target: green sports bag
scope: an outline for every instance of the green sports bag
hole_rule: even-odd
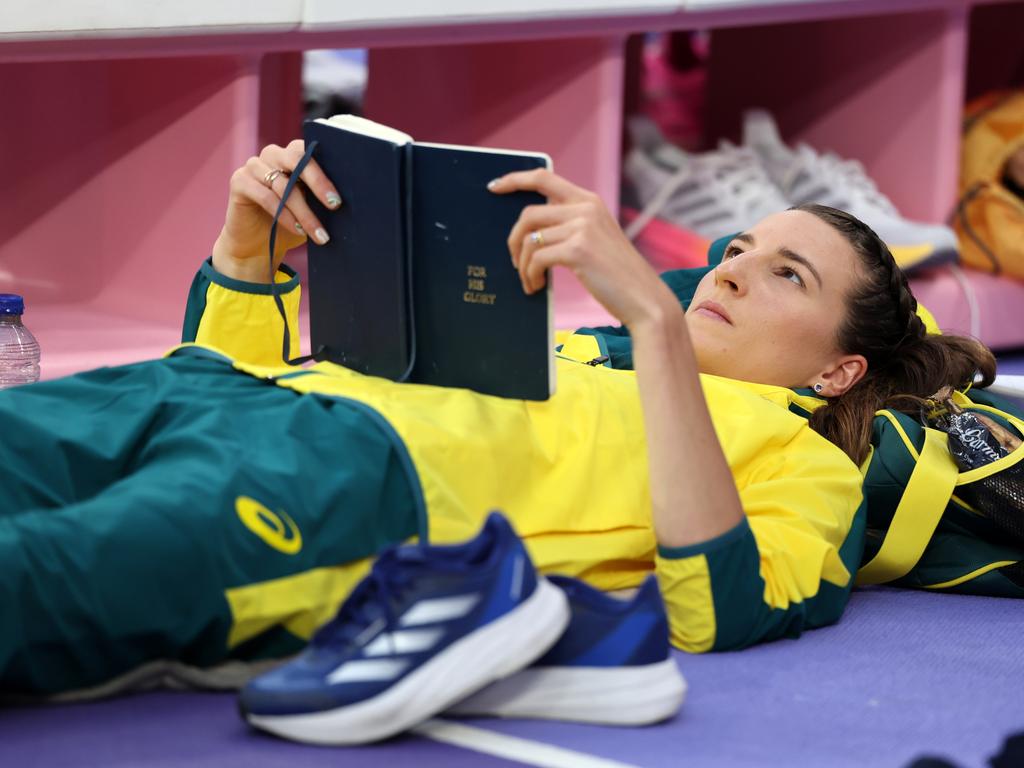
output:
[[[925,425],[903,412],[888,409],[877,412],[873,425],[870,454],[862,466],[867,514],[867,538],[856,582],[860,585],[886,583],[899,586],[1008,597],[1024,597],[1024,496],[1024,444],[1003,457],[975,469],[960,471],[950,452],[946,432]],[[954,402],[965,411],[983,414],[1018,437],[1024,437],[1024,413],[1011,404],[984,391],[972,390],[969,395],[954,392]],[[792,409],[805,417],[825,402],[803,389]]]

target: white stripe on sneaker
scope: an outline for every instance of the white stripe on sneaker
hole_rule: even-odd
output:
[[[327,676],[327,682],[331,684],[358,682],[383,681],[391,680],[399,676],[410,664],[410,659],[382,659],[380,660],[352,660],[344,663]]]
[[[479,602],[480,596],[476,594],[424,600],[417,603],[404,613],[399,622],[399,626],[413,626],[451,620],[463,617]]]
[[[518,601],[522,592],[523,580],[524,560],[522,556],[518,556],[515,561],[512,582],[512,586],[510,594],[511,599]]]
[[[364,648],[363,657],[390,656],[427,651],[434,647],[444,634],[444,630],[440,628],[432,628],[416,630],[403,630],[381,634]]]

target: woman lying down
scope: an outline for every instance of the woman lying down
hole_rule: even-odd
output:
[[[302,141],[268,147],[232,175],[226,222],[188,297],[184,345],[164,359],[97,371],[0,392],[0,563],[0,691],[49,694],[99,686],[157,659],[207,669],[231,660],[255,661],[293,654],[337,609],[381,548],[427,532],[433,544],[474,537],[492,508],[505,512],[540,572],[577,576],[602,590],[634,588],[655,572],[665,602],[673,645],[689,651],[735,649],[833,623],[844,611],[864,542],[860,463],[866,457],[872,414],[896,394],[927,395],[994,369],[991,354],[971,339],[927,335],[906,281],[880,238],[853,216],[825,207],[805,206],[771,215],[731,241],[721,264],[702,278],[687,309],[634,249],[598,197],[545,170],[511,174],[490,184],[493,195],[533,189],[549,201],[526,209],[508,237],[510,255],[528,294],[542,289],[547,268],[565,265],[630,333],[634,371],[558,359],[558,393],[546,402],[526,402],[368,377],[327,362],[299,371],[281,366],[282,321],[271,296],[266,251],[270,224],[287,180],[303,153]],[[280,220],[277,260],[321,228],[302,195],[313,194],[331,209],[342,205],[333,182],[311,161]],[[810,388],[829,401],[809,421],[787,410],[795,388]],[[275,276],[294,330],[299,300],[298,278],[282,265]],[[564,355],[588,361],[598,354],[595,334],[570,336]]]

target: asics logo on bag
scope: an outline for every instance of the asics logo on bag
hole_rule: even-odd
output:
[[[246,528],[272,548],[284,554],[291,555],[299,553],[302,548],[302,536],[295,522],[283,510],[276,514],[259,502],[247,496],[241,496],[236,499],[235,507],[237,515]]]

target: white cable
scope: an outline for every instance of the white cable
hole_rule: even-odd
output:
[[[624,232],[629,240],[634,240],[650,221],[656,217],[661,211],[672,196],[681,185],[691,174],[691,168],[687,165],[681,168],[668,178],[656,194],[641,211],[637,217],[625,228]]]
[[[980,340],[981,328],[980,307],[978,303],[976,291],[959,265],[955,264],[949,264],[949,270],[959,285],[963,293],[967,303],[969,312],[969,320],[970,336]]]
[[[435,718],[428,720],[413,728],[413,732],[440,742],[532,766],[539,768],[637,768],[637,766],[544,743],[504,734],[475,726]]]

